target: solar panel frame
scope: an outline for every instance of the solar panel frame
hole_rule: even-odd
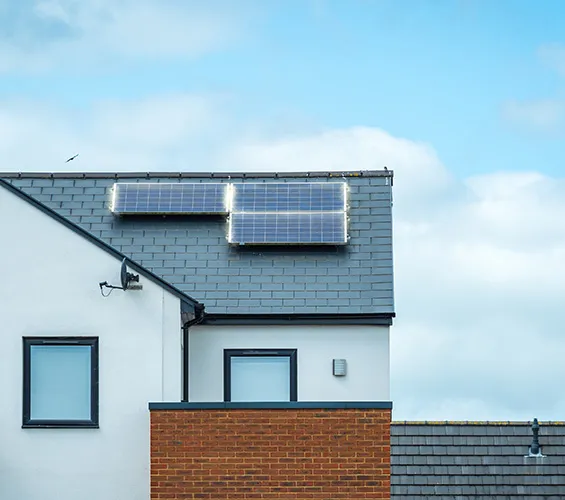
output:
[[[228,228],[228,243],[236,245],[344,245],[348,242],[347,223],[347,184],[343,182],[269,182],[267,183],[248,183],[234,184],[230,195],[231,207]]]
[[[347,184],[343,182],[266,182],[264,183],[248,183],[234,184],[230,195],[231,207],[228,228],[228,243],[236,245],[344,245],[348,242],[347,221]]]
[[[228,243],[238,245],[343,245],[347,243],[347,215],[344,211],[337,212],[316,212],[302,213],[282,212],[277,213],[271,212],[235,212],[230,215],[229,224]]]
[[[226,215],[228,211],[227,193],[228,183],[148,183],[140,182],[138,183],[115,183],[113,187],[112,201],[110,209],[115,215],[167,214],[171,215],[194,214],[211,214]]]
[[[265,182],[263,183],[247,183],[233,184],[233,194],[231,198],[231,212],[308,212],[317,211],[321,212],[334,211],[347,211],[347,184],[343,182]]]

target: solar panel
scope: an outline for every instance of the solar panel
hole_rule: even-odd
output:
[[[137,183],[114,183],[111,211],[117,215],[152,214],[230,214],[228,242],[234,244],[290,244],[337,245],[347,243],[347,186],[344,182],[258,183],[229,184],[225,183],[160,183],[141,182]]]
[[[229,243],[242,245],[249,244],[309,244],[316,245],[320,244],[333,245],[345,244],[347,240],[347,233],[346,212],[285,213],[236,212],[231,214],[229,222],[229,234],[228,239]]]
[[[228,212],[226,204],[226,184],[216,183],[114,183],[111,211],[116,214],[224,214]]]
[[[252,183],[234,184],[234,190],[232,212],[281,212],[304,211],[345,211],[346,199],[346,184],[341,182],[330,182],[322,183],[304,182],[302,183]]]

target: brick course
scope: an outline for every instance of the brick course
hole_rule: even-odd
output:
[[[151,410],[151,499],[382,499],[390,499],[390,431],[391,411],[379,409],[246,409],[184,410]]]

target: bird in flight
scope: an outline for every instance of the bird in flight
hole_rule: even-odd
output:
[[[77,154],[75,155],[70,158],[66,160],[66,163],[71,161],[75,159],[77,157],[78,157],[79,154]]]

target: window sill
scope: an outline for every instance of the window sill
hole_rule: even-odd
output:
[[[40,428],[53,428],[76,429],[99,429],[99,423],[85,422],[76,423],[72,422],[30,422],[22,424],[22,429],[31,428],[39,429]]]

